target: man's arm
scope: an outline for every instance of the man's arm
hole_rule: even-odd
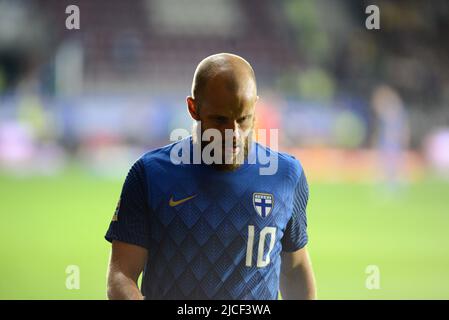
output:
[[[114,300],[118,299],[129,300],[143,300],[143,297],[138,287],[137,281],[144,267],[147,257],[147,249],[138,246],[115,240],[112,243],[112,250],[108,269],[107,284],[107,295],[109,299]]]
[[[311,300],[316,299],[316,288],[314,275],[309,255],[307,251],[306,246],[294,252],[282,252],[281,257],[281,264],[280,287],[282,298],[286,300]]]

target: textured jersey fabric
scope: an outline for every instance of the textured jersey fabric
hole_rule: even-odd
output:
[[[143,272],[141,290],[146,299],[278,299],[281,251],[292,252],[304,247],[308,241],[307,232],[306,208],[308,199],[308,184],[300,162],[290,155],[274,151],[255,142],[252,149],[256,154],[261,151],[278,158],[277,172],[272,175],[261,175],[259,169],[264,166],[257,161],[253,164],[245,163],[235,171],[225,172],[203,164],[174,164],[170,157],[171,149],[182,143],[192,146],[191,137],[172,144],[146,153],[135,162],[127,175],[116,212],[105,237],[109,241],[117,240],[148,248],[148,259]]]

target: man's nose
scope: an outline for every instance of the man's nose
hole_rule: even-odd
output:
[[[238,122],[237,121],[233,121],[231,129],[233,130],[233,137],[238,140],[240,137],[240,127]]]
[[[229,123],[226,129],[227,131],[231,131],[232,129],[232,133],[228,133],[228,134],[232,134],[233,139],[238,141],[239,140],[241,135],[240,128],[240,127],[237,121],[233,121]]]

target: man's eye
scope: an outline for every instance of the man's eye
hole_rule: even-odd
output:
[[[237,121],[240,123],[243,123],[247,121],[247,119],[248,121],[250,117],[248,116],[241,118]]]

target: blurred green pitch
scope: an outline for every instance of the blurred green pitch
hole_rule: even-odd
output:
[[[323,299],[449,299],[449,184],[431,179],[411,186],[396,194],[389,195],[379,186],[373,184],[311,183],[310,187],[311,193],[308,210],[310,249],[318,284],[318,298]],[[123,181],[113,181],[88,175],[75,170],[55,177],[17,178],[0,173],[0,231],[1,235],[0,254],[0,299],[105,299],[106,270],[110,247],[103,237],[113,213]],[[377,265],[380,270],[380,290],[368,290],[365,286],[366,277],[365,270],[368,265]],[[67,290],[65,284],[67,275],[65,271],[68,265],[77,265],[80,269],[80,290]]]

